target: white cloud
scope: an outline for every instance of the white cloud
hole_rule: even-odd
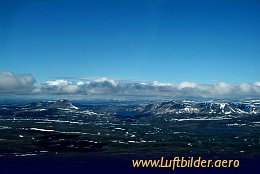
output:
[[[216,93],[216,94],[221,96],[230,95],[235,92],[236,88],[240,87],[238,86],[224,82],[221,82],[216,84],[215,83],[213,91],[211,91]]]
[[[256,86],[260,86],[260,82],[255,82],[254,85]]]
[[[192,82],[187,82],[187,81],[175,84],[171,83],[161,83],[156,81],[152,82],[144,82],[118,81],[105,78],[100,78],[92,81],[84,82],[81,81],[77,82],[71,82],[64,80],[49,81],[49,82],[42,85],[42,89],[47,93],[68,94],[79,94],[86,95],[84,94],[119,95],[157,95],[179,97],[214,97],[219,98],[242,97],[260,97],[260,85],[246,83],[240,84],[235,84],[223,82],[218,83],[214,84],[200,84]]]
[[[183,81],[185,82],[180,82],[182,83],[178,84],[178,89],[189,88],[194,88],[198,86],[197,84],[192,82],[187,81]]]
[[[12,91],[16,91],[27,90],[32,89],[34,84],[36,81],[32,75],[30,74],[15,74],[8,72],[0,72],[0,91],[7,91],[5,92]]]
[[[67,85],[70,83],[66,80],[54,80],[50,81],[46,81],[45,83],[50,86],[58,86]]]
[[[76,85],[72,84],[74,85],[69,85],[63,88],[63,91],[66,93],[77,93],[78,92],[80,87],[79,86],[75,84]]]
[[[53,80],[51,81],[46,81],[45,83],[41,84],[40,84],[38,88],[40,88],[43,93],[48,93],[65,94],[74,94],[79,92],[81,83],[75,83],[65,80]]]
[[[193,82],[189,82],[187,81],[179,83],[161,83],[156,81],[150,82],[143,82],[123,81],[105,78],[96,78],[92,80],[88,80],[87,82],[74,80],[74,81],[63,80],[65,79],[47,81],[44,83],[39,84],[35,84],[35,80],[32,75],[28,74],[20,75],[15,75],[9,72],[0,73],[0,91],[6,91],[10,90],[15,91],[21,89],[25,89],[30,90],[30,93],[35,95],[39,94],[46,95],[60,94],[64,95],[68,94],[79,95],[148,95],[156,95],[178,97],[204,97],[223,98],[256,97],[260,98],[260,82],[250,83],[235,84],[233,83],[221,82],[214,84],[200,84]]]

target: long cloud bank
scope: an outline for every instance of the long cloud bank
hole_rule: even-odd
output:
[[[235,84],[231,83],[221,82],[214,84],[200,84],[192,82],[187,81],[179,83],[162,83],[154,81],[155,82],[142,82],[120,81],[104,78],[97,79],[90,81],[85,82],[81,81],[69,81],[64,79],[47,81],[40,84],[36,84],[36,80],[33,76],[29,74],[25,74],[19,75],[8,72],[2,72],[0,75],[0,92],[16,94],[47,95],[60,95],[58,94],[67,95],[136,95],[151,95],[179,97],[205,97],[222,98],[255,97],[260,98],[260,82],[250,83]]]

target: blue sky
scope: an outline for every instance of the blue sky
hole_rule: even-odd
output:
[[[22,1],[0,0],[0,71],[6,71],[16,73],[32,73],[39,83],[58,77],[104,77],[145,81],[155,81],[177,83],[184,81],[190,81],[198,83],[213,83],[221,81],[232,83],[253,83],[260,80],[260,0],[216,0],[209,1],[195,0],[191,1],[185,0],[174,0],[170,1],[156,0],[144,1],[140,0],[118,1],[113,0],[109,1],[102,0],[92,1],[63,1],[53,0],[39,1],[27,0]]]

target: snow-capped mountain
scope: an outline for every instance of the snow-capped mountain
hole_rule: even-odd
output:
[[[18,108],[12,108],[11,113],[10,111],[9,115],[24,116],[40,116],[59,115],[63,115],[66,113],[77,114],[81,114],[82,116],[91,115],[98,115],[98,113],[94,112],[93,111],[88,109],[80,108],[74,105],[69,101],[65,99],[60,99],[62,100],[52,101],[42,101],[30,103],[23,106],[19,106]],[[6,116],[5,112],[0,109],[0,114],[5,114]]]
[[[184,101],[165,101],[161,102],[157,102],[150,104],[146,105],[143,110],[144,113],[151,113],[156,115],[173,114],[202,114],[207,115],[218,114],[225,115],[234,114],[238,115],[243,114],[260,114],[260,107],[251,103],[237,102],[204,102]]]
[[[70,101],[63,99],[62,100],[58,100],[49,106],[47,107],[50,109],[54,108],[57,109],[77,109],[79,108],[75,106],[71,103],[70,102]]]
[[[139,118],[145,116],[154,116],[173,115],[191,116],[195,115],[197,116],[232,115],[260,115],[260,100],[236,101],[206,101],[200,102],[196,101],[184,100],[177,101],[175,100],[165,101],[133,102],[133,103],[125,101],[121,103],[116,102],[99,104],[88,103],[82,104],[75,102],[77,105],[73,105],[70,101],[63,99],[62,100],[52,101],[44,101],[34,102],[19,106],[3,107],[0,111],[0,115],[33,116],[40,116],[44,117],[50,115],[63,115],[67,113],[71,115],[92,116],[103,115],[107,116],[111,115],[122,118]]]

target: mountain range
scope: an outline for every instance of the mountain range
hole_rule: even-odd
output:
[[[237,101],[235,102],[195,101],[182,100],[178,101],[168,100],[170,101],[160,101],[138,102],[125,102],[121,103],[115,102],[108,103],[96,102],[93,104],[86,103],[86,100],[82,105],[79,101],[74,104],[67,100],[63,99],[62,100],[52,101],[44,101],[28,103],[23,105],[7,107],[0,107],[0,115],[12,115],[16,116],[23,115],[33,115],[37,116],[52,115],[54,114],[59,115],[64,112],[75,113],[85,115],[104,115],[102,114],[124,117],[124,116],[134,118],[134,117],[138,118],[144,115],[154,116],[173,115],[183,115],[181,116],[190,115],[188,116],[197,115],[207,115],[211,116],[218,115],[260,115],[260,100]]]

